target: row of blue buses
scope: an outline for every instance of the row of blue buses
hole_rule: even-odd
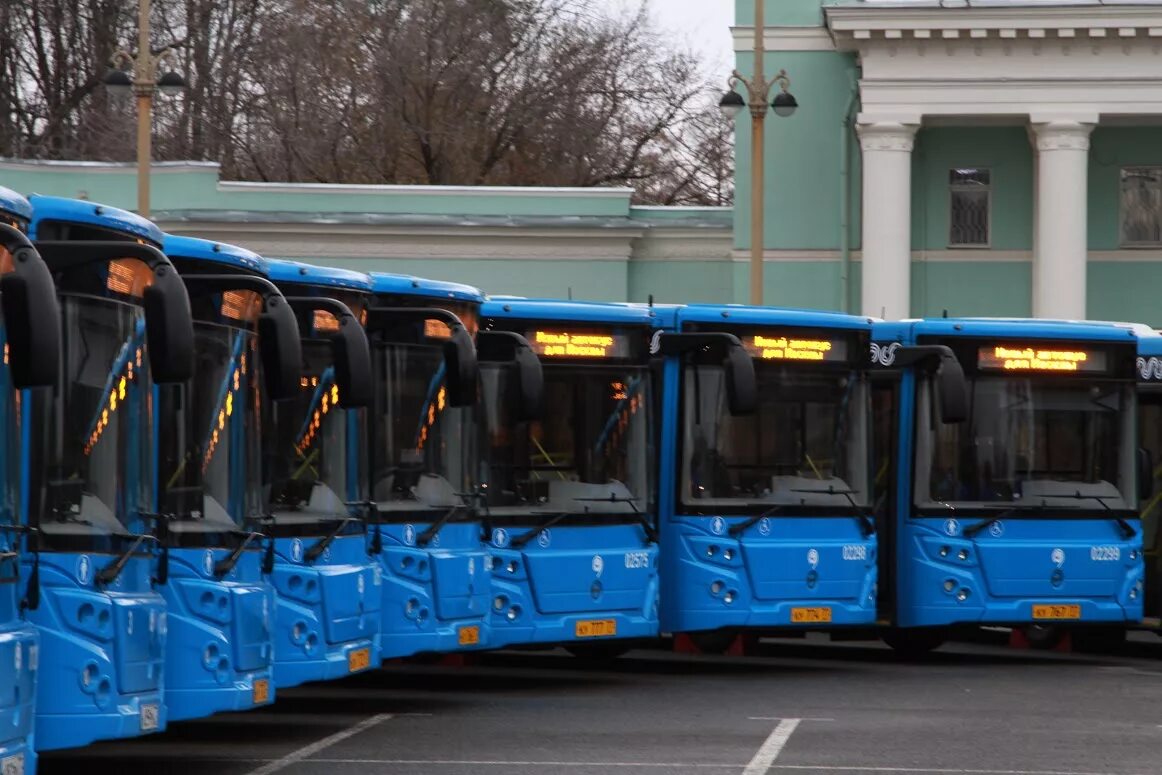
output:
[[[31,773],[37,752],[159,731],[172,721],[270,704],[279,689],[373,669],[388,658],[500,648],[563,646],[579,656],[604,659],[669,634],[704,651],[720,651],[740,637],[821,631],[840,637],[878,636],[905,653],[930,651],[959,628],[999,624],[1045,640],[1065,627],[1079,637],[1113,637],[1138,624],[1160,627],[1154,458],[1162,451],[1162,338],[1139,326],[1059,321],[949,319],[885,322],[834,313],[727,305],[612,304],[484,296],[466,285],[272,260],[226,244],[164,234],[152,222],[111,206],[0,190],[0,302],[4,355],[0,378],[0,428],[6,445],[0,483],[0,663],[14,667],[0,673],[0,772]]]

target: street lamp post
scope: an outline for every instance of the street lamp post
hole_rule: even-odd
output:
[[[765,120],[769,105],[779,117],[790,117],[799,105],[789,90],[790,82],[785,70],[780,70],[769,82],[764,76],[764,52],[765,15],[764,0],[756,0],[754,31],[754,75],[750,80],[737,70],[733,71],[728,81],[729,90],[724,94],[719,104],[720,110],[730,119],[737,117],[744,107],[749,106],[752,119],[751,198],[751,245],[750,300],[753,305],[761,305],[763,301],[764,210]],[[739,83],[746,87],[747,101],[735,90]],[[770,101],[771,87],[779,85],[780,92]]]
[[[152,107],[153,95],[157,90],[167,95],[179,94],[186,86],[185,79],[172,69],[175,63],[174,56],[169,48],[154,56],[150,44],[150,12],[151,0],[139,0],[139,37],[136,57],[123,49],[113,53],[115,67],[107,73],[104,82],[112,93],[128,93],[131,89],[137,100],[137,140],[138,214],[149,217],[150,205],[150,186]],[[171,68],[157,76],[161,67],[168,63]],[[132,66],[133,79],[122,68]]]

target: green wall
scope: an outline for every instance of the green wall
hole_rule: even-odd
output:
[[[912,169],[912,246],[918,250],[948,250],[950,211],[949,170],[959,167],[988,167],[992,175],[991,248],[997,250],[1032,250],[1033,152],[1024,127],[970,127],[924,128],[917,133]],[[965,253],[978,252],[978,248],[968,248]]]
[[[1119,250],[1120,229],[1119,225],[1120,167],[1134,165],[1162,165],[1162,129],[1155,127],[1109,127],[1097,126],[1091,137],[1088,198],[1089,206],[1088,244],[1090,250]]]
[[[822,0],[765,0],[765,22],[767,26],[819,26],[823,25]],[[754,22],[755,0],[736,0],[735,7],[736,26],[752,26]],[[722,0],[704,0],[709,3]]]
[[[663,261],[647,260],[630,262],[628,282],[628,301],[643,302],[652,294],[657,303],[703,302],[708,303],[727,303],[734,300],[732,263],[721,261]]]

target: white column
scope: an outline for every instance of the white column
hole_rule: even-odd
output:
[[[1089,139],[1094,124],[1075,121],[1053,121],[1033,124],[1032,130],[1037,155],[1034,252],[1032,287],[1032,312],[1034,317],[1082,320],[1086,318],[1087,262],[1087,182]]]
[[[862,274],[861,307],[864,315],[894,320],[910,316],[911,239],[911,157],[917,125],[891,122],[862,123],[857,126],[862,152]]]

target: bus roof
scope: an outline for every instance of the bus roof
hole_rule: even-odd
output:
[[[481,316],[486,317],[605,323],[637,324],[648,325],[653,324],[654,312],[649,308],[642,305],[609,302],[571,301],[543,299],[486,299],[481,309]]]
[[[734,324],[753,325],[819,327],[869,330],[874,322],[871,318],[829,311],[732,304],[693,304],[681,306],[677,311],[678,322],[722,323],[727,321]]]
[[[0,211],[13,215],[20,219],[27,221],[31,220],[33,213],[32,206],[28,199],[21,194],[11,189],[0,186]]]
[[[874,328],[878,339],[883,334],[895,336],[909,327],[915,336],[983,336],[992,337],[1105,341],[1128,340],[1136,336],[1136,327],[1125,325],[1116,325],[1105,322],[1019,318],[938,318],[875,323]]]
[[[371,278],[366,274],[342,268],[317,266],[302,262],[280,259],[265,259],[270,279],[277,283],[291,283],[314,286],[343,288],[357,291],[368,292],[372,290]]]
[[[165,235],[155,223],[139,215],[126,210],[85,200],[33,194],[29,197],[33,210],[30,230],[32,237],[36,238],[38,222],[49,220],[90,225],[118,231],[131,237],[147,239],[160,247]]]
[[[265,275],[269,274],[266,260],[256,253],[241,247],[199,238],[166,234],[164,238],[163,251],[171,258],[175,257],[214,262],[248,270]]]
[[[480,303],[484,302],[484,295],[480,290],[472,286],[448,281],[433,280],[407,275],[378,272],[368,273],[371,279],[373,291],[378,294],[398,294],[437,299],[452,299]]]

